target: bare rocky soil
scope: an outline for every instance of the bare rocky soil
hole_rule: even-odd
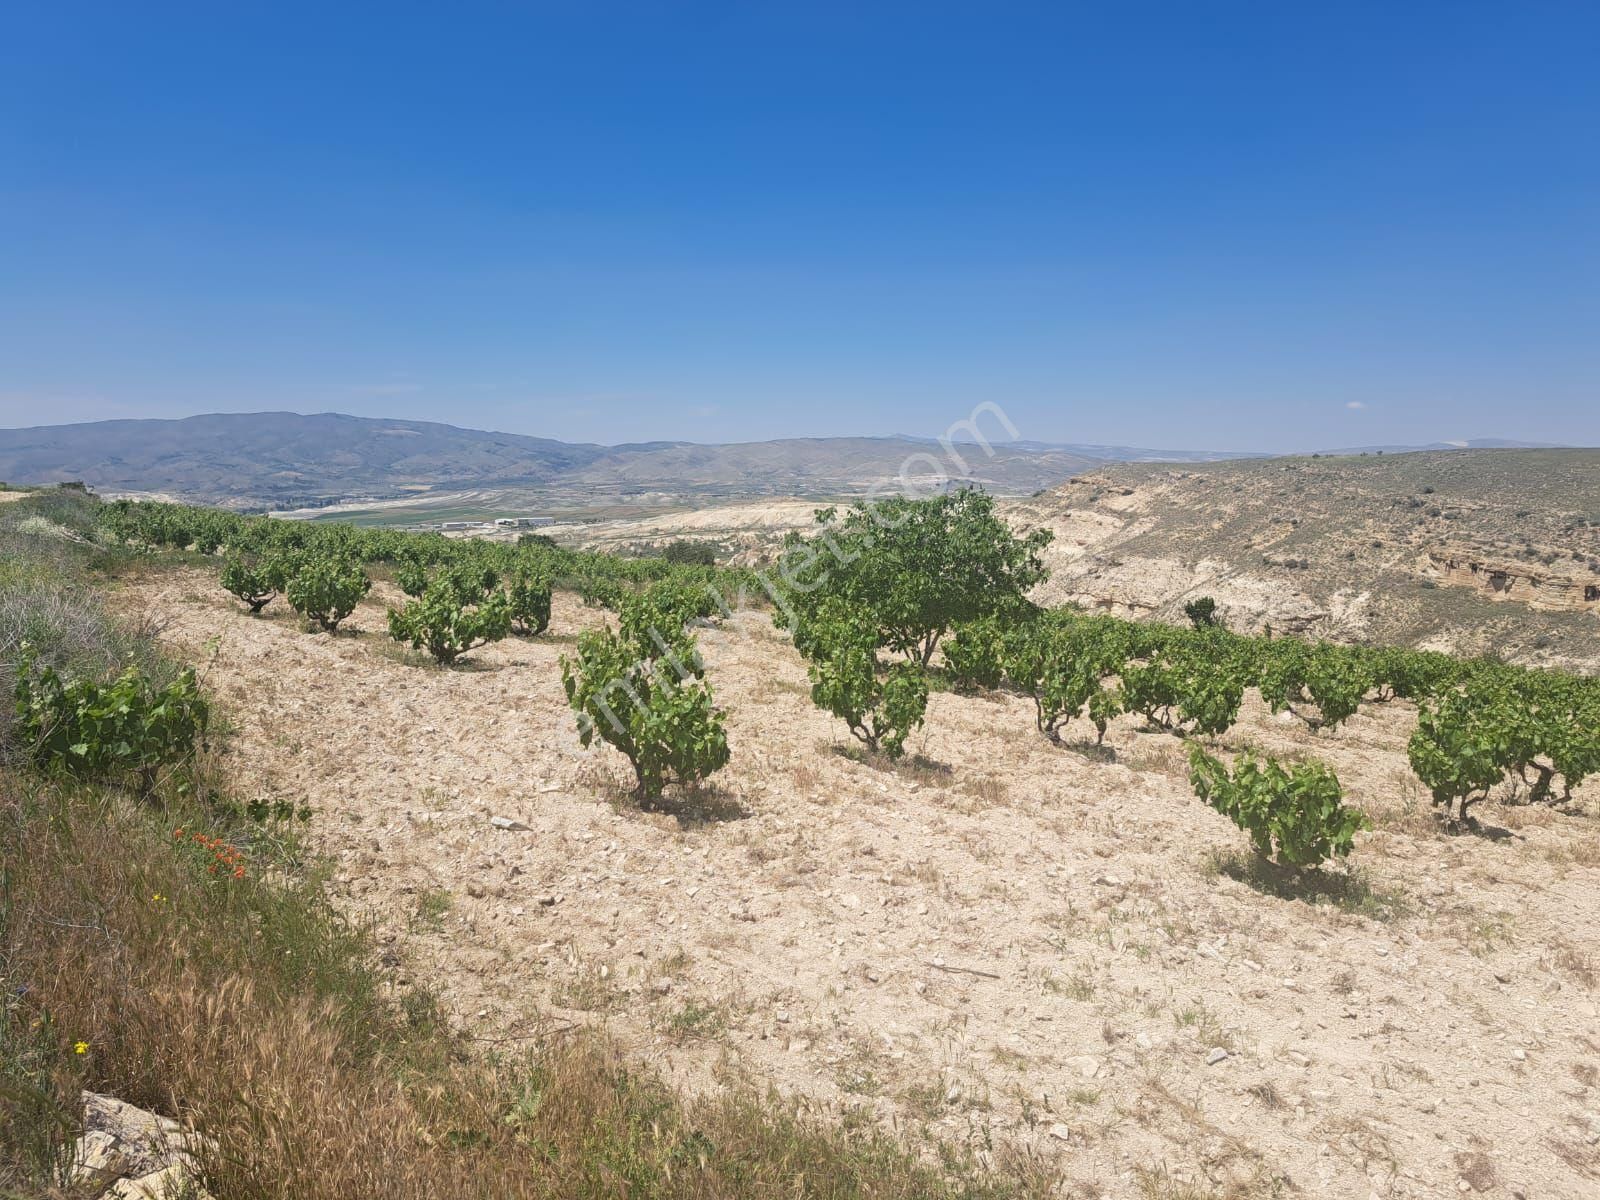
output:
[[[1441,834],[1404,760],[1410,713],[1378,708],[1319,738],[1255,710],[1228,740],[1323,756],[1379,827],[1359,840],[1352,879],[1311,900],[1250,876],[1241,833],[1189,795],[1176,741],[1119,721],[1105,756],[1054,747],[1035,734],[1026,700],[935,694],[911,762],[892,768],[858,760],[842,727],[810,704],[803,663],[760,613],[700,633],[717,699],[728,707],[732,764],[676,814],[643,814],[625,801],[626,765],[612,750],[581,750],[559,684],[558,656],[603,614],[558,594],[551,635],[484,648],[453,671],[426,665],[383,635],[382,584],[342,636],[307,635],[287,612],[251,619],[200,572],[165,572],[126,582],[118,603],[167,622],[163,638],[199,665],[230,727],[220,756],[238,791],[311,803],[310,844],[337,860],[336,890],[350,912],[372,920],[401,987],[430,989],[467,1035],[497,1049],[585,1022],[607,1026],[630,1052],[691,1088],[742,1077],[812,1098],[826,1109],[860,1108],[906,1132],[1056,1164],[1076,1196],[1592,1197],[1600,1193],[1600,830],[1596,816],[1485,804],[1485,836]]]
[[[1027,500],[1007,502],[1006,516],[1017,527],[1043,526],[1056,535],[1044,555],[1052,575],[1034,597],[1044,604],[1072,602],[1125,614],[1181,621],[1185,601],[1210,594],[1230,628],[1423,646],[1465,654],[1494,653],[1528,665],[1595,671],[1600,658],[1600,451],[1489,451],[1234,461],[1205,464],[1117,464],[1086,474]]]

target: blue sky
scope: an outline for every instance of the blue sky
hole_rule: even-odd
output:
[[[0,14],[0,425],[270,408],[413,417],[577,440],[728,439],[900,432],[935,436],[981,401],[1001,403],[1025,439],[1272,450],[1491,436],[1600,445],[1600,5],[1586,3],[765,4],[78,3],[56,0]]]

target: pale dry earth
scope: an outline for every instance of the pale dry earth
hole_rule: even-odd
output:
[[[583,751],[561,693],[558,658],[601,614],[560,593],[550,636],[483,648],[458,670],[433,669],[386,639],[379,596],[361,606],[349,637],[305,634],[286,612],[251,619],[199,571],[128,580],[117,603],[165,621],[164,639],[196,663],[231,727],[220,758],[241,792],[311,803],[310,845],[336,859],[340,903],[374,923],[401,986],[431,988],[466,1034],[499,1049],[585,1021],[608,1027],[629,1052],[692,1088],[742,1076],[836,1109],[858,1105],[904,1131],[1057,1162],[1073,1195],[1393,1197],[1473,1193],[1575,1200],[1600,1194],[1600,830],[1596,816],[1487,804],[1482,815],[1497,837],[1441,834],[1403,758],[1412,716],[1398,708],[1365,711],[1337,733],[1315,737],[1255,710],[1230,740],[1323,756],[1378,823],[1353,855],[1362,882],[1344,906],[1269,895],[1216,870],[1216,858],[1242,850],[1242,834],[1189,795],[1177,742],[1124,719],[1111,730],[1112,761],[1048,744],[1034,732],[1027,700],[935,694],[911,764],[889,769],[852,758],[844,728],[809,703],[803,662],[761,613],[700,633],[717,699],[728,707],[732,762],[688,817],[640,813],[621,799],[626,765],[610,750]]]
[[[1004,502],[1003,510],[1014,527],[1047,527],[1055,535],[1044,556],[1051,576],[1034,597],[1045,604],[1074,603],[1131,616],[1182,622],[1184,603],[1202,594],[1216,599],[1223,622],[1238,632],[1269,630],[1337,640],[1419,645],[1471,655],[1494,653],[1528,665],[1592,672],[1600,667],[1600,451],[1481,451],[1264,460],[1183,465],[1119,464],[1084,474],[1028,499]]]
[[[1182,623],[1185,603],[1209,595],[1230,629],[1331,639],[1414,645],[1468,655],[1495,654],[1524,665],[1590,672],[1600,669],[1600,508],[1589,468],[1600,456],[1457,451],[1367,459],[1272,460],[1194,465],[1123,464],[1086,474],[1029,498],[998,500],[997,510],[1015,530],[1048,529],[1053,537],[1042,556],[1050,576],[1032,595],[1038,601]],[[818,500],[784,499],[708,505],[687,511],[612,514],[607,520],[573,520],[538,531],[569,547],[622,553],[653,552],[680,538],[709,544],[724,563],[771,568],[788,533],[812,528]],[[1565,486],[1517,475],[1566,463]],[[513,541],[517,531],[461,534]]]
[[[574,548],[612,552],[624,548],[656,548],[680,539],[714,543],[725,560],[740,564],[755,564],[775,554],[787,533],[812,528],[819,501],[787,498],[780,500],[708,506],[700,509],[631,519],[561,523],[536,531]]]

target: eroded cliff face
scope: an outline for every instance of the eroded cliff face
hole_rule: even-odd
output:
[[[1447,467],[1466,459],[1418,460],[1297,460],[1184,467],[1137,465],[1087,472],[1044,494],[1004,504],[1007,517],[1019,528],[1048,527],[1056,536],[1044,555],[1051,575],[1033,597],[1042,604],[1068,603],[1130,617],[1182,623],[1184,603],[1203,595],[1215,598],[1223,621],[1238,632],[1273,632],[1336,640],[1423,644],[1464,653],[1494,653],[1532,664],[1587,670],[1600,666],[1600,520],[1573,509],[1574,494],[1561,495],[1559,507],[1536,508],[1528,495],[1502,486],[1456,487],[1446,495]],[[1474,470],[1499,469],[1495,458]]]
[[[1422,573],[1445,585],[1472,588],[1492,600],[1518,602],[1543,612],[1600,612],[1600,577],[1561,567],[1494,556],[1481,548],[1468,545],[1452,545],[1430,551],[1422,566]]]

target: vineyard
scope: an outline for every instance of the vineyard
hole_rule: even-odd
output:
[[[961,493],[886,514],[828,510],[767,569],[575,553],[531,537],[516,546],[140,503],[104,505],[98,537],[135,555],[115,604],[167,622],[163,637],[199,676],[78,678],[41,657],[19,667],[18,696],[40,768],[145,784],[150,764],[190,755],[203,738],[259,794],[309,809],[308,837],[331,861],[338,904],[372,921],[401,993],[430,992],[466,1035],[496,1045],[566,1023],[598,1023],[692,1091],[746,1078],[1009,1161],[1020,1152],[1115,1195],[1431,1194],[1467,1189],[1580,1197],[1600,1175],[1589,1119],[1600,1063],[1580,1032],[1600,1018],[1592,908],[1600,862],[1591,777],[1600,769],[1600,686],[1592,679],[1419,651],[1237,635],[1197,604],[1181,627],[1033,605],[1043,539],[1014,536],[980,495]]]
[[[1410,700],[1419,712],[1407,750],[1411,766],[1448,825],[1472,825],[1471,807],[1500,787],[1533,803],[1564,803],[1600,765],[1600,680],[1394,647],[1372,648],[1234,635],[1216,623],[1214,602],[1191,603],[1189,629],[1033,606],[1026,595],[1045,575],[1038,555],[1049,534],[1015,537],[980,493],[965,492],[931,501],[891,500],[873,509],[821,510],[814,542],[792,534],[778,573],[723,569],[710,564],[568,552],[533,537],[516,546],[336,525],[292,524],[191,507],[118,502],[105,515],[107,535],[127,543],[224,557],[219,583],[257,615],[277,594],[313,628],[332,633],[370,590],[369,568],[390,567],[408,603],[388,610],[389,635],[445,664],[513,632],[534,637],[548,627],[552,587],[563,586],[618,615],[618,630],[587,633],[562,675],[586,745],[597,736],[629,758],[641,798],[655,801],[668,783],[694,784],[727,762],[725,739],[690,627],[755,601],[770,610],[808,662],[814,702],[840,719],[868,751],[896,759],[924,717],[931,682],[970,692],[1006,689],[1032,699],[1037,730],[1059,746],[1074,721],[1087,721],[1102,745],[1109,722],[1126,713],[1186,741],[1219,738],[1236,725],[1246,689],[1315,732],[1332,731],[1365,706]],[[1273,763],[1253,781],[1274,805],[1292,804],[1290,776]],[[1352,816],[1335,803],[1325,816],[1335,854],[1349,853]],[[1216,795],[1215,760],[1194,759],[1197,794]],[[935,652],[947,637],[940,670],[932,668]],[[1325,855],[1294,865],[1317,867]]]

